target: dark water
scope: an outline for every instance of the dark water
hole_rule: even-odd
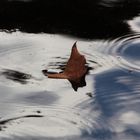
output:
[[[1,0],[0,3],[1,8],[0,13],[0,18],[1,20],[0,25],[1,29],[10,30],[8,31],[13,31],[17,29],[24,32],[35,33],[45,32],[46,33],[58,33],[71,35],[89,39],[94,39],[92,38],[101,39],[114,38],[128,34],[132,32],[129,25],[127,24],[127,20],[133,19],[135,17],[139,15],[140,9],[140,1],[138,0],[93,0],[66,0],[68,1],[62,0],[29,0],[25,1],[21,0]]]
[[[66,1],[62,0],[16,0],[0,0],[0,30],[0,97],[0,140],[9,140],[13,139],[20,140],[76,140],[139,140],[140,134],[140,68],[140,19],[139,15],[140,11],[140,0],[96,0],[70,0]],[[43,75],[42,70],[46,69],[51,73],[62,72],[70,56],[71,48],[75,41],[77,41],[77,47],[80,53],[85,56],[89,70],[84,79],[86,83],[83,87],[79,87],[76,92],[72,87],[71,84],[67,79],[50,79]]]

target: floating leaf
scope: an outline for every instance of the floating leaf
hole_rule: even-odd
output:
[[[51,74],[47,72],[49,71],[45,70],[42,70],[43,74],[49,78],[62,79],[68,79],[72,85],[73,88],[76,92],[79,86],[80,87],[86,86],[85,75],[86,75],[88,71],[88,67],[86,65],[85,67],[86,61],[85,57],[78,52],[77,47],[75,42],[72,48],[71,55],[63,72],[59,73]]]

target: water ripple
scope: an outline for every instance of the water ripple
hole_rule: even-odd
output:
[[[10,119],[11,121],[6,123],[4,128],[1,128],[5,131],[1,131],[0,137],[9,137],[10,140],[12,136],[20,136],[24,138],[28,135],[27,139],[33,136],[37,138],[39,136],[52,139],[69,139],[68,136],[72,139],[89,139],[102,140],[106,139],[110,140],[120,136],[119,139],[123,139],[122,134],[127,138],[129,132],[140,132],[137,130],[140,120],[139,118],[140,112],[139,108],[140,104],[140,73],[140,58],[139,54],[140,50],[140,36],[139,34],[120,37],[112,41],[91,41],[87,42],[81,41],[77,42],[78,49],[85,57],[87,61],[87,65],[92,68],[87,76],[86,75],[87,86],[79,89],[77,93],[72,90],[67,80],[63,80],[49,79],[41,74],[41,70],[45,68],[54,71],[63,70],[69,57],[72,45],[75,39],[68,39],[58,36],[52,37],[45,35],[33,35],[32,37],[28,34],[24,35],[20,35],[21,40],[14,36],[14,43],[10,44],[13,38],[7,42],[7,45],[2,41],[0,47],[1,68],[0,71],[4,69],[10,69],[10,73],[3,73],[11,77],[12,79],[16,77],[12,75],[18,72],[17,78],[19,76],[23,79],[29,81],[28,84],[23,85],[1,75],[0,78],[0,96],[1,94],[0,110],[1,116],[0,120]],[[33,116],[37,114],[44,116],[40,118],[34,117],[22,118],[22,116]],[[32,75],[31,79],[23,76],[27,73]],[[9,38],[14,35],[10,35],[4,38]],[[92,96],[87,96],[87,93],[91,94]],[[39,80],[35,80],[39,77]],[[132,119],[134,116],[135,120]]]
[[[80,135],[82,134],[82,129],[83,129],[89,133],[93,132],[93,123],[95,126],[93,119],[89,118],[88,115],[86,118],[85,116],[80,109],[81,108],[72,108],[58,105],[54,105],[43,107],[42,105],[41,107],[33,106],[18,106],[19,110],[22,107],[22,111],[16,112],[7,116],[7,117],[1,119],[0,122],[7,122],[3,125],[1,125],[2,131],[2,137],[15,135],[16,136],[20,135],[21,136],[28,135],[32,136],[33,135],[40,135],[54,138],[59,137],[65,136]],[[43,116],[40,118],[36,118],[37,115]],[[34,116],[28,118],[23,116]],[[24,130],[26,127],[26,131]]]
[[[119,38],[112,42],[110,46],[105,50],[106,52],[107,53],[115,57],[117,61],[117,65],[121,66],[123,68],[130,70],[130,73],[132,69],[132,71],[136,71],[139,72],[140,70],[140,54],[139,56],[140,50],[140,34],[135,34],[137,35],[122,36],[124,37]]]

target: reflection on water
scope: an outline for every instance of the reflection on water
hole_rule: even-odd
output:
[[[7,70],[9,69],[5,70],[0,74],[3,75],[8,79],[12,79],[11,80],[19,82],[23,84],[26,84],[28,82],[26,80],[31,78],[31,75],[27,74],[17,71],[13,70]]]
[[[54,0],[27,0],[26,2],[23,0],[1,0],[0,3],[1,8],[0,15],[1,22],[0,25],[0,29],[3,29],[8,32],[12,32],[18,30],[25,32],[32,33],[43,33],[41,32],[50,33],[55,33],[66,34],[79,37],[87,38],[87,39],[91,38],[91,39],[95,38],[97,39],[114,38],[128,34],[132,32],[129,25],[127,24],[126,20],[130,20],[134,17],[139,15],[140,9],[140,1],[138,0],[85,0],[58,0],[60,1]]]
[[[61,0],[58,2],[54,0],[33,0],[29,1],[1,0],[0,3],[1,7],[0,16],[1,19],[0,28],[5,30],[0,32],[0,123],[0,139],[3,140],[45,140],[104,140],[139,140],[140,136],[140,70],[140,19],[139,21],[140,4],[140,0],[93,0],[87,0],[86,2],[83,0],[69,1]],[[84,55],[86,59],[86,65],[89,69],[82,79],[83,81],[76,92],[72,89],[71,84],[67,79],[50,79],[42,74],[42,70],[46,69],[50,73],[61,73],[65,68],[70,55],[71,47],[76,40],[77,42],[77,47],[80,53]],[[52,34],[48,33],[66,33],[64,34],[80,37],[84,37],[85,40],[68,36]],[[77,89],[77,87],[72,83],[74,89]],[[3,31],[11,31],[11,33],[7,33]],[[96,40],[88,40],[90,39],[98,39]]]
[[[78,49],[85,57],[90,68],[89,72],[85,77],[87,85],[84,87],[80,87],[77,92],[72,89],[70,83],[64,79],[49,79],[42,74],[42,69],[46,69],[50,72],[61,72],[70,56],[71,47],[75,40],[76,39],[57,35],[53,36],[48,34],[27,34],[19,32],[9,34],[2,32],[3,40],[1,40],[0,48],[2,48],[0,55],[1,60],[0,67],[1,74],[0,79],[1,98],[0,100],[1,132],[0,137],[3,139],[56,139],[66,139],[89,140],[93,139],[97,140],[132,139],[139,139],[140,132],[139,119],[140,112],[139,108],[140,102],[140,96],[139,92],[140,86],[140,75],[139,48],[140,44],[139,39],[139,34],[126,36],[110,41],[85,41],[79,40],[77,45]],[[28,83],[25,84],[21,84],[20,80]],[[7,42],[3,41],[7,38]]]

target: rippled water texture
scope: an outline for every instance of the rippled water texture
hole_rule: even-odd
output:
[[[140,39],[140,35],[126,36],[110,41],[87,41],[59,35],[39,34],[31,34],[16,32],[11,34],[0,32],[0,39],[0,103],[0,139],[5,140],[15,139],[19,140],[47,140],[67,140],[116,140],[139,140],[140,134],[140,92]],[[69,58],[72,45],[77,40],[77,47],[80,53],[84,55],[87,61],[88,66],[91,68],[89,72],[86,76],[86,81],[87,85],[76,92],[72,89],[71,85],[68,80],[60,79],[49,79],[42,74],[43,68],[53,72],[57,72],[61,71]]]

